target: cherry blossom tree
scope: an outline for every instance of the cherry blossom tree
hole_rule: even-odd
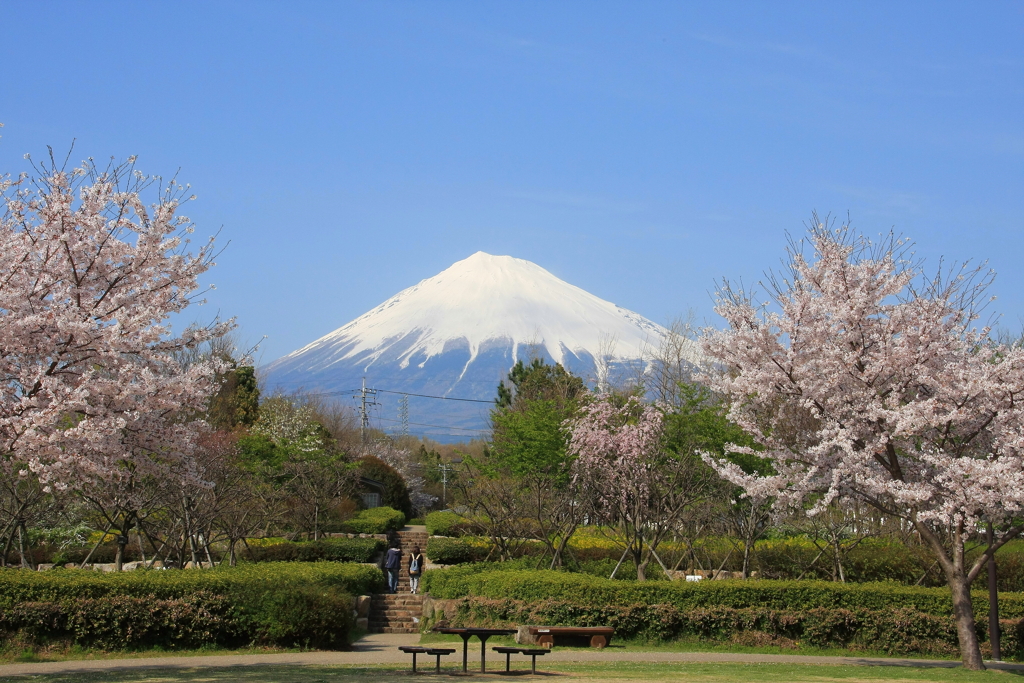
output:
[[[212,357],[182,368],[174,354],[224,334],[234,325],[230,321],[190,327],[177,336],[170,331],[169,317],[200,301],[198,278],[214,264],[213,240],[190,251],[191,221],[178,213],[188,190],[172,181],[166,185],[135,170],[135,158],[100,169],[90,160],[69,171],[51,158],[32,175],[0,179],[0,189],[6,209],[0,221],[0,433],[0,457],[22,463],[47,486],[65,490],[84,479],[123,480],[127,473],[140,477],[157,475],[170,465],[193,457],[206,401],[216,389],[215,378],[224,365]],[[143,200],[148,191],[155,196],[151,205]]]
[[[409,448],[398,443],[390,437],[383,436],[366,443],[361,450],[363,456],[374,456],[396,470],[401,476],[407,486],[414,513],[424,515],[437,500],[437,496],[425,492],[426,481],[423,475],[423,465],[414,458],[414,454]]]
[[[657,553],[658,546],[693,505],[705,499],[717,486],[717,477],[691,452],[674,452],[664,447],[664,415],[658,407],[645,404],[635,395],[623,400],[612,395],[604,395],[582,405],[578,417],[568,421],[569,440],[567,451],[576,458],[572,465],[572,481],[580,499],[592,502],[596,516],[616,528],[626,547],[613,573],[612,578],[627,556],[631,556],[636,567],[638,580],[645,580],[648,563],[653,559],[667,571]]]
[[[906,241],[891,235],[876,245],[847,226],[837,228],[814,221],[807,242],[790,242],[785,274],[768,277],[769,303],[725,283],[719,288],[716,311],[728,321],[728,329],[705,331],[702,348],[717,369],[706,374],[711,386],[731,401],[730,419],[757,437],[773,467],[766,475],[748,475],[727,461],[709,457],[722,474],[754,496],[774,499],[777,509],[805,508],[811,515],[825,512],[834,501],[859,498],[893,517],[907,520],[934,554],[949,584],[964,666],[983,669],[969,588],[996,549],[1020,534],[1024,486],[1024,351],[993,341],[987,327],[976,327],[990,273],[965,267],[947,268],[934,278],[925,278]],[[965,544],[980,539],[979,530],[990,522],[1000,531],[975,562],[966,561]]]

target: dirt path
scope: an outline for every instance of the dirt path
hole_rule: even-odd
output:
[[[411,657],[397,650],[398,645],[416,644],[417,637],[401,634],[371,634],[356,642],[351,651],[265,654],[192,656],[166,656],[146,658],[87,660],[12,664],[0,665],[0,676],[38,675],[123,670],[148,670],[214,667],[285,665],[329,666],[333,665],[388,664],[411,665]],[[719,652],[662,652],[616,651],[615,647],[602,650],[555,650],[539,659],[538,666],[543,662],[647,662],[760,663],[824,665],[896,666],[954,668],[959,667],[959,662],[943,660],[723,653]],[[469,663],[471,670],[478,666],[480,646],[475,640],[470,644]],[[986,662],[990,668],[1018,671],[1024,671],[1024,664]],[[503,657],[496,653],[489,652],[488,660],[496,669]],[[444,660],[449,667],[454,666],[459,652]],[[430,643],[434,646],[443,646],[439,643]]]

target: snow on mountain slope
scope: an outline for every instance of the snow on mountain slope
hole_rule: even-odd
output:
[[[477,252],[433,277],[421,281],[335,331],[271,363],[262,374],[267,388],[339,391],[356,389],[364,375],[369,385],[404,392],[486,399],[494,398],[497,385],[517,359],[539,356],[559,363],[587,379],[596,379],[598,357],[608,358],[613,365],[648,356],[666,334],[663,327],[563,281],[537,265],[525,260]],[[451,424],[486,426],[486,409],[449,406],[437,400],[414,415],[410,402],[410,422],[448,425],[440,419],[456,420]],[[394,406],[385,407],[381,414],[385,422],[394,420]]]

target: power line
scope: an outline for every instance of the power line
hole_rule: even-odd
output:
[[[453,430],[483,433],[489,433],[490,430],[475,429],[450,426],[446,426],[422,423],[408,422],[409,425],[414,426],[420,426],[448,430]],[[385,418],[376,418],[383,422],[388,422],[397,423],[401,421]]]
[[[369,392],[387,393],[405,396],[419,397],[452,401],[494,404],[493,400],[486,400],[441,396],[431,395],[380,389],[365,389]],[[310,396],[328,396],[359,395],[363,392],[360,388],[353,390],[343,390],[319,392],[305,392],[301,395]]]
[[[388,393],[408,396],[430,398],[442,400],[469,402],[493,404],[493,401],[476,399],[460,398],[441,396],[437,396],[420,394],[388,390],[379,389],[376,391],[383,393]]]
[[[461,385],[478,385],[495,386],[501,382],[505,376],[492,380],[477,380],[461,379],[455,382]],[[373,375],[374,380],[404,382],[413,381],[408,377],[404,377],[396,375]],[[307,380],[277,380],[273,382],[273,386],[286,385],[301,385],[307,382]],[[441,382],[441,380],[435,380],[434,381]]]
[[[379,408],[381,404],[373,400],[378,393],[387,393],[401,396],[399,412],[400,420],[395,420],[378,417],[380,421],[397,423],[402,425],[402,434],[407,433],[408,425],[485,434],[491,430],[474,429],[421,423],[409,422],[407,400],[409,396],[451,401],[481,403],[493,405],[493,400],[484,400],[421,394],[389,390],[368,388],[364,377],[361,389],[305,393],[304,396],[333,396],[354,395],[360,402],[358,408],[362,441],[365,440],[365,434],[369,426],[369,407]]]

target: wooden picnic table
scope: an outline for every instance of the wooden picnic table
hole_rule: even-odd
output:
[[[438,633],[459,635],[463,641],[463,672],[467,672],[468,654],[468,645],[469,639],[475,636],[479,638],[481,642],[481,673],[486,673],[486,642],[489,637],[496,635],[509,635],[517,633],[517,629],[487,628],[475,628],[471,627],[461,628],[446,628],[434,628],[433,630]]]

